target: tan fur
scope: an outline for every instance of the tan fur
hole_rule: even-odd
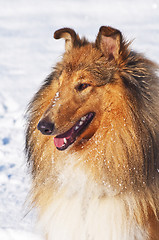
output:
[[[126,215],[123,220],[125,222],[129,220],[134,223],[145,232],[145,240],[158,240],[159,232],[159,223],[158,219],[159,209],[159,164],[159,123],[158,104],[159,100],[158,91],[158,79],[155,73],[156,65],[142,56],[129,50],[129,45],[123,39],[122,35],[119,31],[109,27],[101,27],[95,43],[90,43],[84,39],[80,39],[72,29],[66,28],[55,32],[55,38],[66,38],[66,51],[61,62],[57,64],[53,72],[35,96],[28,109],[29,114],[26,138],[26,149],[28,161],[32,168],[33,186],[31,194],[32,198],[32,203],[40,209],[41,219],[51,204],[63,198],[65,202],[65,192],[69,186],[62,189],[59,174],[68,167],[71,175],[78,170],[86,176],[91,185],[96,189],[99,202],[111,197],[124,206]],[[54,135],[61,134],[70,129],[82,116],[93,111],[97,114],[88,127],[67,150],[58,151],[53,142],[53,136],[44,136],[37,128],[38,122],[44,118],[51,122],[55,123]],[[79,82],[91,85],[80,93],[76,91]],[[140,240],[140,238],[126,236],[125,240]],[[93,198],[95,190],[89,195]],[[123,234],[127,234],[123,228]]]

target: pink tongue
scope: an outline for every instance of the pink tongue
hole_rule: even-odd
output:
[[[55,136],[54,141],[54,143],[56,147],[61,148],[65,143],[64,142],[64,138],[56,138]]]
[[[54,137],[54,143],[57,148],[60,148],[67,143],[64,142],[64,139],[71,139],[71,137],[74,131],[74,127],[72,127],[72,128],[63,134],[59,135],[56,137]]]

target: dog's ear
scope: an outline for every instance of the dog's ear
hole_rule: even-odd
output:
[[[116,61],[119,57],[122,46],[122,35],[120,31],[110,27],[102,26],[99,31],[96,41],[96,47],[101,50],[104,55],[110,60],[114,58]]]
[[[78,36],[73,29],[67,28],[64,28],[60,29],[56,31],[55,30],[54,37],[56,39],[64,38],[65,40],[65,48],[66,52],[70,51],[72,48],[76,46],[76,42],[78,42]]]

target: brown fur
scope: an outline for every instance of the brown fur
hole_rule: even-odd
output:
[[[76,163],[74,167],[79,167],[85,174],[89,173],[94,181],[105,189],[111,186],[112,191],[115,196],[123,201],[127,210],[127,216],[133,215],[137,222],[150,235],[145,239],[158,240],[159,226],[158,218],[159,210],[159,122],[158,105],[159,101],[158,88],[158,78],[155,73],[157,66],[152,62],[136,52],[130,50],[129,44],[124,41],[122,35],[119,31],[109,27],[101,27],[95,43],[90,43],[85,39],[80,39],[78,35],[71,29],[65,28],[55,32],[55,39],[65,38],[65,45],[66,51],[61,62],[58,63],[51,74],[46,80],[31,102],[28,111],[28,123],[26,135],[26,150],[28,162],[31,166],[33,179],[32,198],[33,204],[41,209],[41,215],[53,200],[54,196],[59,187],[58,179],[58,175],[61,170],[67,164],[66,159],[76,152],[81,156],[80,162]],[[67,150],[62,152],[58,151],[54,145],[52,136],[44,136],[37,129],[38,122],[42,119],[46,118],[56,125],[54,135],[61,134],[69,129],[84,115],[91,111],[95,111],[95,117],[89,126]],[[78,83],[86,83],[92,86],[79,93],[75,90]],[[59,91],[60,96],[54,107],[55,94]],[[107,194],[104,189],[102,196],[106,198]]]

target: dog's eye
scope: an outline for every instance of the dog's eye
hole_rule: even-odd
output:
[[[77,92],[78,91],[82,91],[91,85],[86,83],[82,83],[80,84],[76,87]]]

